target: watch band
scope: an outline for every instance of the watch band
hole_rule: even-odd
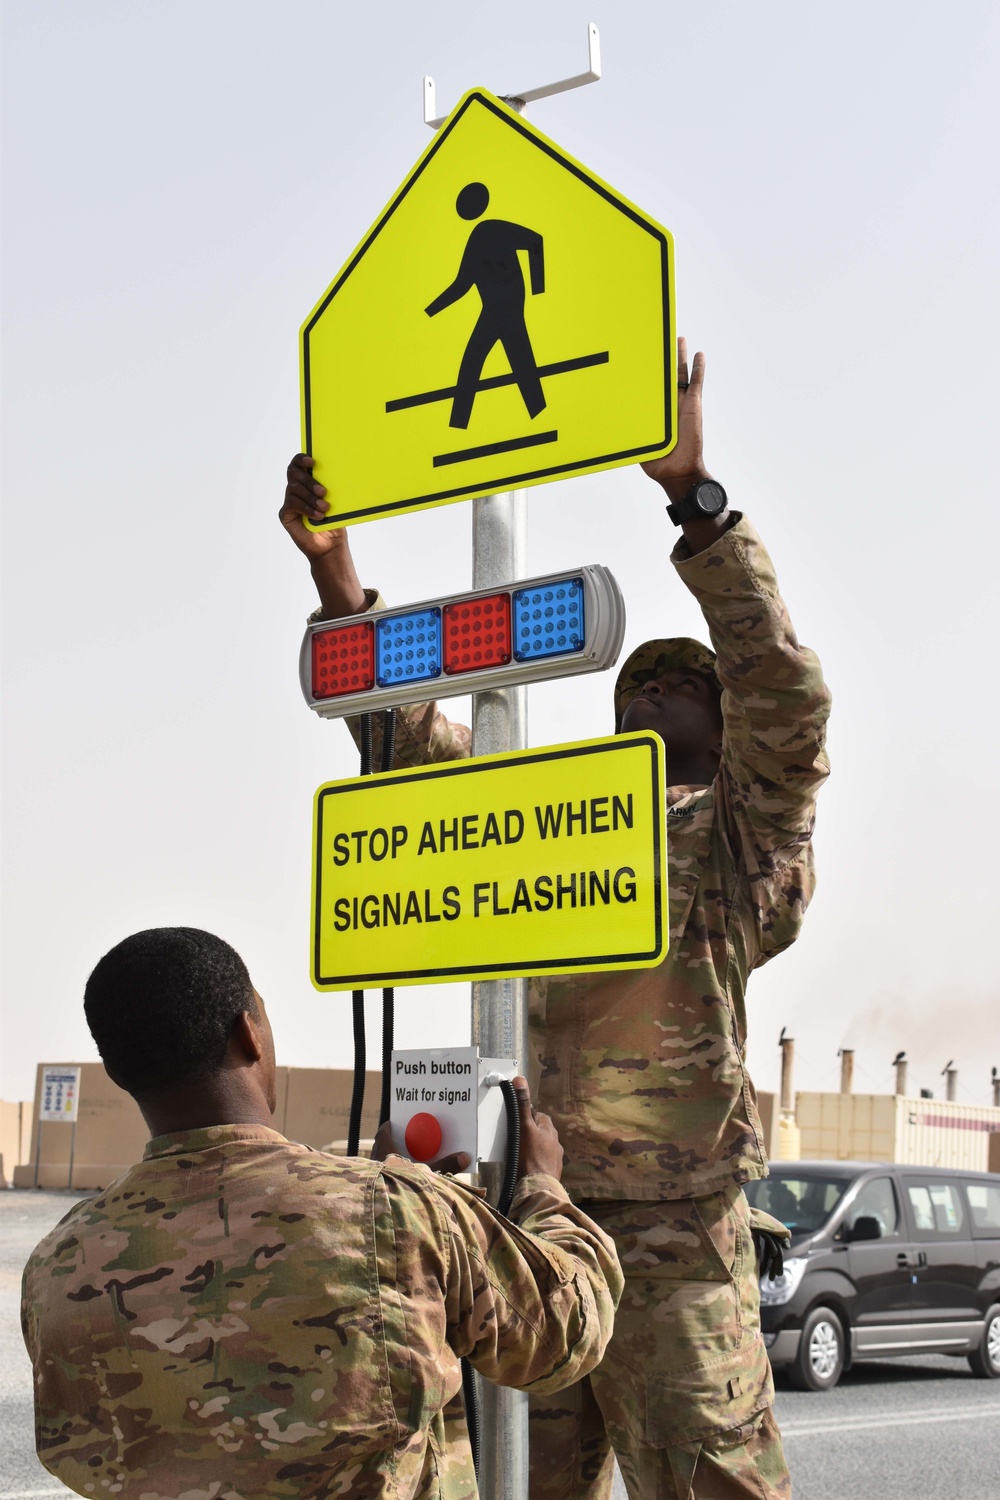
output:
[[[667,515],[675,526],[691,520],[710,518],[723,512],[728,504],[728,498],[723,486],[713,479],[704,479],[696,482],[679,501],[666,505]]]

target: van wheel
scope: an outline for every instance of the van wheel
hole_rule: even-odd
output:
[[[1000,1379],[1000,1308],[994,1308],[988,1315],[981,1342],[978,1348],[967,1355],[968,1362],[975,1375],[983,1378]]]
[[[824,1392],[837,1384],[845,1364],[846,1342],[843,1326],[838,1316],[829,1308],[820,1306],[812,1310],[804,1325],[797,1355],[788,1369],[789,1379],[800,1389]]]

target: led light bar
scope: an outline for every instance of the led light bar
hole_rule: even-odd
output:
[[[599,564],[574,570],[414,605],[308,625],[300,654],[300,682],[307,705],[323,717],[340,717],[385,709],[393,706],[607,669],[617,661],[624,635],[625,611],[621,590],[610,571]]]

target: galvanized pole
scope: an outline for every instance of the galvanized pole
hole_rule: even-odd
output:
[[[528,1500],[528,1420],[526,1395],[476,1379],[480,1403],[480,1470],[477,1483],[483,1500]],[[476,499],[473,503],[473,588],[501,587],[526,575],[526,497],[521,490]],[[472,1040],[483,1056],[515,1059],[522,1072],[528,1072],[527,1010],[526,981],[510,978],[472,984]],[[473,757],[527,748],[526,690],[524,686],[473,694],[472,745]],[[589,60],[587,72],[516,95],[500,96],[519,114],[527,102],[598,80],[601,75],[598,29],[591,23],[587,27]],[[444,121],[436,117],[434,80],[424,77],[424,122],[435,129]],[[500,1169],[487,1165],[482,1176],[492,1202],[498,1201]]]
[[[480,1456],[479,1491],[484,1500],[528,1500],[528,1428],[527,1395],[477,1379],[480,1403]],[[522,490],[477,499],[473,503],[473,587],[477,589],[507,585],[526,574],[526,496]],[[472,1040],[483,1056],[515,1059],[521,1070],[527,1072],[527,1013],[526,980],[508,978],[472,984]],[[526,687],[516,687],[474,694],[472,721],[474,757],[527,748]],[[492,1202],[497,1200],[500,1168],[485,1166],[482,1176]]]

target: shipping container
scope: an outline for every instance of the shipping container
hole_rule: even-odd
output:
[[[1000,1108],[893,1095],[800,1092],[796,1096],[796,1120],[800,1134],[802,1159],[880,1161],[969,1170],[990,1170],[990,1135],[1000,1134]]]

